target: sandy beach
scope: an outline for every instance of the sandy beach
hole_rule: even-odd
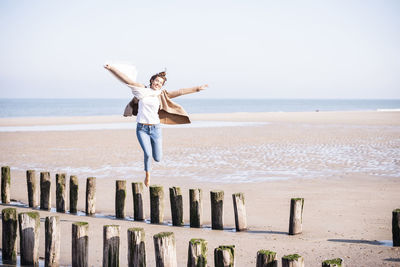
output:
[[[127,266],[127,228],[144,227],[146,234],[147,266],[155,266],[153,235],[163,231],[175,233],[178,266],[186,266],[188,243],[191,238],[202,238],[208,241],[208,261],[210,266],[214,265],[213,249],[221,245],[235,245],[236,266],[255,266],[257,251],[263,249],[277,252],[279,263],[282,256],[296,253],[304,257],[306,266],[320,266],[323,260],[341,257],[346,266],[400,266],[400,248],[393,248],[391,228],[392,210],[400,207],[400,112],[292,112],[211,114],[194,114],[190,118],[201,127],[167,127],[163,129],[163,161],[153,164],[151,183],[163,185],[165,194],[165,224],[161,225],[114,219],[115,180],[127,180],[126,214],[133,217],[131,182],[143,181],[143,156],[133,129],[63,130],[30,131],[30,126],[41,126],[107,124],[134,124],[134,119],[117,116],[33,118],[0,118],[0,164],[11,167],[11,199],[27,204],[26,170],[35,169],[38,183],[40,171],[49,171],[52,179],[52,206],[55,207],[55,174],[77,175],[79,179],[79,211],[85,210],[85,186],[87,177],[97,177],[97,218],[41,211],[40,257],[44,257],[44,217],[52,215],[60,216],[62,233],[61,246],[61,265],[71,265],[71,224],[76,221],[89,222],[89,266],[102,266],[103,225],[116,224],[121,226],[120,266]],[[203,229],[170,226],[171,218],[168,187],[181,186],[183,196],[185,225],[189,225],[189,188],[203,189]],[[225,194],[224,203],[224,231],[211,230],[210,190],[223,190]],[[287,235],[291,197],[304,197],[303,233],[295,236]],[[243,191],[246,201],[248,232],[236,232],[231,194]],[[149,217],[149,191],[145,190],[144,204],[146,217]],[[18,207],[18,212],[30,211],[30,208]],[[1,131],[8,127],[15,127],[13,131]],[[0,204],[0,210],[10,206]]]

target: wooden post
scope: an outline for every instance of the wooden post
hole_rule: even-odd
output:
[[[244,194],[242,193],[237,193],[232,195],[233,201],[234,210],[235,218],[236,231],[242,231],[247,230],[247,222],[245,205],[245,201]]]
[[[171,232],[162,232],[153,236],[155,251],[155,253],[156,267],[177,267],[176,250],[175,238],[173,233]]]
[[[158,185],[151,185],[150,188],[150,198],[151,218],[151,223],[155,224],[159,224],[163,222],[164,212],[164,194],[163,187]]]
[[[211,209],[212,225],[212,229],[217,230],[223,230],[223,209],[224,191],[212,191],[210,192],[211,202]]]
[[[304,267],[304,258],[301,256],[297,254],[293,254],[291,255],[287,255],[282,257],[282,267]]]
[[[208,250],[207,245],[207,241],[203,239],[192,239],[189,241],[188,254],[188,259],[187,266],[190,267],[207,267],[207,254]]]
[[[400,209],[394,209],[392,213],[392,230],[393,246],[395,247],[399,247],[400,245]]]
[[[235,266],[235,260],[234,256],[235,252],[235,248],[234,244],[229,246],[220,246],[214,250],[214,263],[215,267],[231,267]]]
[[[88,265],[88,254],[89,240],[88,236],[89,228],[89,224],[86,222],[77,222],[72,224],[72,267],[87,267]]]
[[[26,212],[24,213],[19,213],[18,217],[19,223],[20,245],[20,251],[21,265],[25,265],[38,266],[39,262],[39,257],[38,253],[39,247],[39,242],[40,220],[40,216],[38,212]]]
[[[77,212],[78,195],[78,191],[79,187],[78,178],[75,176],[70,176],[70,202],[70,213],[72,214],[76,214]]]
[[[15,208],[6,208],[2,210],[2,260],[4,264],[16,265],[17,261],[17,212]]]
[[[48,216],[50,217],[46,217],[45,226],[45,266],[48,267],[58,267],[59,265],[60,253],[60,234],[59,217],[57,216]]]
[[[50,188],[51,190],[51,184],[50,173],[48,172],[41,172],[40,175],[40,209],[43,210],[50,210],[51,208],[51,193]]]
[[[132,183],[133,202],[134,212],[134,220],[137,221],[142,221],[144,220],[144,216],[143,201],[143,183],[141,182],[134,182],[136,183]]]
[[[124,219],[125,217],[125,209],[126,189],[126,181],[124,180],[117,180],[116,183],[115,205],[115,213],[116,218],[119,218]]]
[[[170,189],[169,187],[170,197],[170,202],[171,210],[172,222],[173,226],[182,226],[184,225],[183,214],[183,204],[182,195],[180,187],[171,187]]]
[[[256,267],[276,267],[278,266],[278,262],[276,252],[274,252],[267,250],[259,250],[257,253],[257,258]]]
[[[145,267],[146,265],[146,261],[145,240],[145,232],[143,228],[129,228],[128,231],[128,266],[131,267]]]
[[[304,203],[304,198],[293,198],[291,199],[290,210],[289,231],[289,235],[294,235],[302,233],[302,218]]]
[[[56,174],[56,208],[57,212],[60,212],[65,213],[66,209],[66,203],[65,199],[66,193],[65,186],[66,188],[66,183],[65,179],[66,175],[64,174]]]
[[[9,166],[5,166],[1,168],[1,200],[3,204],[6,204],[10,203],[10,187],[11,181],[10,172],[10,168]]]
[[[87,177],[86,190],[86,207],[85,209],[86,215],[94,215],[95,213],[96,205],[96,195],[95,197],[96,191],[96,178],[94,177],[89,177],[88,179]]]
[[[34,170],[27,170],[26,173],[27,183],[28,199],[29,207],[34,208],[36,208],[38,205],[36,189],[36,174]]]
[[[116,225],[105,225],[103,228],[103,267],[119,267],[119,256],[120,236],[120,226]]]
[[[340,258],[335,258],[337,259],[326,260],[322,263],[322,267],[341,267],[343,264],[343,260]]]
[[[202,225],[203,206],[202,205],[202,190],[197,188],[195,189],[190,189],[189,191],[190,205],[190,227],[196,228],[200,228]]]

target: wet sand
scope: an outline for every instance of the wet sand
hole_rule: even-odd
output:
[[[170,127],[163,129],[164,154],[162,162],[153,164],[152,183],[164,185],[165,195],[165,225],[152,225],[147,223],[112,219],[114,208],[115,180],[127,180],[126,214],[133,216],[131,183],[143,180],[143,156],[133,130],[120,129],[84,131],[0,132],[1,166],[10,165],[12,177],[11,198],[27,204],[25,170],[36,169],[38,181],[40,171],[49,171],[53,180],[52,187],[53,208],[55,204],[55,173],[77,175],[80,183],[78,209],[84,211],[85,184],[87,176],[97,177],[97,212],[104,215],[97,218],[39,211],[42,219],[49,215],[60,215],[63,234],[61,262],[65,265],[71,264],[71,223],[75,221],[86,221],[90,223],[89,244],[90,266],[101,266],[102,256],[102,226],[109,224],[121,224],[121,247],[120,256],[121,266],[127,265],[127,229],[131,227],[144,227],[146,232],[147,266],[154,266],[154,249],[152,236],[160,231],[173,231],[177,241],[178,266],[186,265],[188,241],[192,238],[205,238],[208,242],[208,262],[213,267],[213,251],[216,246],[234,244],[236,248],[236,266],[255,266],[257,250],[266,249],[277,251],[279,260],[284,255],[296,253],[303,255],[307,266],[320,266],[322,260],[341,257],[347,266],[397,266],[400,262],[400,248],[385,247],[381,241],[391,240],[391,211],[400,206],[400,112],[314,112],[309,113],[244,113],[222,114],[195,114],[191,117],[194,122],[208,121],[263,122],[263,124],[223,127],[176,128]],[[168,226],[171,219],[168,192],[168,187],[181,186],[183,194],[185,224],[189,223],[188,192],[190,188],[202,188],[204,201],[204,229]],[[0,127],[22,126],[84,124],[134,123],[134,119],[115,116],[101,117],[33,118],[0,119]],[[224,211],[224,231],[211,230],[209,190],[225,190]],[[304,197],[303,234],[294,236],[287,235],[290,201],[291,197]],[[249,231],[241,233],[233,232],[234,224],[233,208],[231,194],[242,191],[245,195]],[[42,221],[40,255],[44,257],[44,223]],[[146,189],[144,198],[145,212],[149,218],[149,195]],[[21,211],[31,209],[17,208]],[[7,207],[1,204],[0,209]]]

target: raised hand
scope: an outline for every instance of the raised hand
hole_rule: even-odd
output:
[[[198,86],[197,90],[198,88],[198,91],[205,90],[207,87],[208,89],[208,84],[203,85],[199,86]]]

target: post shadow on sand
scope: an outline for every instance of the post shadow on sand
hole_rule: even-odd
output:
[[[383,242],[375,240],[366,240],[348,239],[329,239],[326,241],[336,242],[347,243],[360,244],[377,245],[386,245]]]
[[[259,230],[251,230],[249,229],[243,232],[245,232],[255,234],[273,234],[288,235],[288,232],[277,231],[265,230],[267,231]]]
[[[388,259],[384,259],[384,261],[393,262],[400,262],[400,258],[386,258]]]

